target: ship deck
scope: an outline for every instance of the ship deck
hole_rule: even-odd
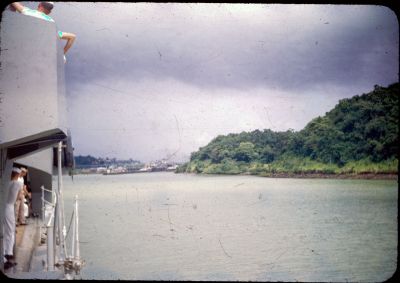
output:
[[[4,271],[4,275],[11,278],[22,279],[58,279],[62,278],[62,273],[59,271],[46,271],[44,263],[47,261],[47,248],[46,244],[40,244],[40,230],[41,220],[38,218],[33,218],[31,217],[26,219],[27,221],[27,225],[19,225],[16,229],[16,238],[15,259],[18,264],[14,267]]]

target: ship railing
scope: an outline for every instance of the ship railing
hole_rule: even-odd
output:
[[[85,262],[80,258],[79,239],[79,224],[78,201],[78,195],[75,196],[73,212],[72,212],[70,224],[67,232],[65,223],[62,176],[61,159],[63,144],[59,141],[58,148],[58,186],[53,190],[49,190],[42,186],[42,220],[46,230],[47,236],[45,237],[47,240],[47,271],[54,271],[56,267],[58,268],[62,268],[64,272],[64,279],[74,279],[73,272],[78,276]],[[72,224],[71,250],[68,250],[67,245],[67,237],[71,227]],[[51,201],[45,199],[45,192],[51,193]]]
[[[85,265],[85,261],[81,259],[80,255],[79,236],[79,224],[78,201],[78,196],[75,194],[74,207],[71,217],[70,226],[72,225],[71,248],[69,255],[66,256],[64,263],[64,269],[65,279],[73,279],[74,277],[73,272],[75,272],[75,275],[80,275],[80,270]],[[68,231],[70,230],[71,226],[70,228],[69,226]]]
[[[62,169],[61,163],[63,143],[60,141],[58,144],[57,156],[58,170],[58,185],[56,194],[57,194],[59,200],[55,208],[56,217],[55,218],[57,233],[60,245],[59,254],[59,259],[55,266],[63,266],[65,279],[73,279],[74,277],[73,273],[79,275],[81,269],[85,262],[80,258],[79,239],[79,225],[78,202],[78,195],[75,196],[74,207],[71,217],[73,233],[72,236],[71,250],[68,254],[67,243],[67,231],[65,223],[63,192]]]
[[[44,224],[46,223],[46,219],[51,211],[55,211],[54,210],[56,203],[56,196],[54,192],[54,191],[46,189],[44,186],[41,186],[42,196],[41,195],[42,205],[42,223]],[[51,193],[51,201],[46,200],[45,196],[45,192]]]
[[[55,243],[54,225],[55,213],[55,208],[57,204],[57,197],[55,193],[51,190],[46,189],[44,186],[41,186],[42,192],[42,222],[45,230],[46,236],[43,235],[42,226],[40,233],[42,240],[45,236],[47,240],[47,271],[54,271],[56,247],[54,243]],[[51,193],[51,201],[45,200],[45,191]]]

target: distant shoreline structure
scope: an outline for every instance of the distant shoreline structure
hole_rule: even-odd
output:
[[[153,161],[146,163],[136,160],[131,159],[125,160],[119,160],[115,158],[96,158],[89,155],[87,156],[79,156],[75,158],[76,165],[75,170],[75,174],[97,174],[110,175],[127,174],[149,172],[171,171],[175,171],[181,163],[170,161],[164,159]]]
[[[166,168],[168,169],[162,169],[144,170],[135,170],[123,172],[106,172],[100,173],[103,175],[114,175],[129,174],[144,173],[161,172],[175,172],[175,169],[177,168],[170,169]]]

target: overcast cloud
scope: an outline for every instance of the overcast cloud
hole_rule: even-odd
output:
[[[206,4],[174,3],[73,3],[56,3],[52,16],[60,29],[78,34],[76,43],[67,55],[66,71],[69,118],[76,154],[138,159],[145,161],[167,158],[178,161],[187,160],[191,152],[206,144],[217,135],[268,128],[277,131],[291,129],[300,130],[313,118],[333,108],[340,99],[371,91],[375,84],[386,86],[398,80],[398,24],[396,16],[390,9],[381,6],[327,5]],[[32,3],[22,2],[32,7]]]

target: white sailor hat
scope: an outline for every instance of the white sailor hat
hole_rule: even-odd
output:
[[[14,167],[13,166],[12,171],[17,173],[21,173],[21,169],[17,168],[18,167]]]
[[[21,169],[21,171],[27,172],[27,169],[23,167],[19,168]]]

